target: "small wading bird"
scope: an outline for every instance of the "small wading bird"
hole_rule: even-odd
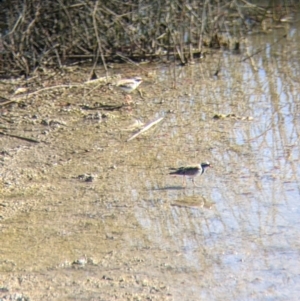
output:
[[[121,90],[127,94],[125,98],[125,99],[127,103],[131,102],[132,99],[130,95],[127,95],[136,89],[142,82],[142,78],[140,77],[133,77],[135,78],[122,79],[118,80],[115,84],[115,86],[119,87]]]
[[[191,166],[181,167],[177,169],[175,168],[170,168],[174,170],[174,171],[169,173],[170,175],[179,176],[183,176],[183,182],[186,186],[186,177],[191,178],[194,186],[198,186],[195,183],[194,179],[197,175],[201,175],[205,172],[206,168],[211,167],[210,163],[208,162],[204,162],[206,163],[203,163]]]

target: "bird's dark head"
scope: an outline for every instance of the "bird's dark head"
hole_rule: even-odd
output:
[[[210,163],[208,162],[203,162],[205,163],[201,163],[201,166],[204,170],[209,167],[212,167]]]

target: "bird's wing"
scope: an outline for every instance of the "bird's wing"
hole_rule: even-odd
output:
[[[135,82],[135,81],[131,79],[124,79],[119,81],[115,84],[118,86],[122,86],[121,87],[123,86],[126,87],[131,85],[136,83]]]

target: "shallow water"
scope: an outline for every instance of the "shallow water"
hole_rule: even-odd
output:
[[[267,35],[254,35],[248,37],[253,53],[260,48],[261,52],[253,57],[259,70],[255,70],[248,60],[241,62],[245,56],[224,52],[208,56],[205,61],[191,66],[175,68],[176,82],[173,68],[156,67],[157,78],[146,80],[143,84],[146,101],[139,100],[130,118],[111,120],[96,126],[93,122],[68,120],[67,126],[45,137],[52,149],[42,144],[22,150],[22,158],[17,155],[4,164],[32,168],[33,192],[13,196],[1,202],[8,207],[15,201],[21,209],[1,222],[0,268],[6,295],[17,291],[33,300],[43,297],[53,300],[62,299],[83,300],[92,298],[142,300],[150,297],[157,300],[298,300],[300,290],[299,235],[300,227],[299,186],[300,180],[299,153],[299,124],[300,110],[299,87],[300,76],[299,51],[299,32],[292,27],[288,29],[288,38],[274,44],[285,32],[279,30]],[[168,176],[168,168],[210,160],[213,167],[196,180],[198,187],[193,187],[191,180],[183,187],[181,178]],[[164,116],[164,121],[147,134],[125,143],[133,131],[124,131],[136,118],[146,122]],[[93,182],[80,182],[76,176],[87,173],[97,175]],[[212,76],[221,59],[221,71],[218,77]],[[214,120],[214,114],[236,115]],[[67,113],[56,111],[57,118],[66,119]],[[20,184],[27,185],[20,172]],[[3,177],[11,179],[8,171]]]

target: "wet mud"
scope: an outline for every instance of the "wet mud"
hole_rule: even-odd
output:
[[[23,80],[2,82],[3,97],[16,99],[11,104],[1,107],[1,123],[0,158],[1,168],[0,191],[0,231],[1,235],[0,258],[0,299],[5,300],[265,300],[297,300],[296,293],[299,288],[299,205],[299,75],[299,43],[295,43],[299,34],[290,29],[289,38],[254,57],[259,69],[255,70],[249,61],[242,61],[243,56],[221,51],[209,53],[204,60],[190,66],[158,65],[144,65],[140,68],[125,66],[116,67],[111,73],[129,77],[140,76],[144,79],[139,91],[131,92],[132,103],[126,102],[122,92],[101,82],[91,85],[82,85],[88,78],[89,68],[78,67],[66,68],[64,73],[46,73],[26,85],[27,91],[18,97],[12,93],[25,84]],[[188,179],[185,187],[180,177],[169,176],[169,168],[207,161],[212,164],[212,168],[196,178],[197,187]],[[275,41],[277,37],[269,35],[249,37],[253,50]],[[163,120],[132,140],[127,140],[148,123],[163,117]],[[221,61],[222,65],[218,76],[213,76]],[[99,78],[105,76],[100,67],[97,71]]]

